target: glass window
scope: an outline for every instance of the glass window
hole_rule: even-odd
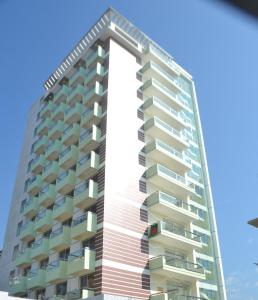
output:
[[[35,241],[35,239],[32,240],[27,243],[27,247],[30,248],[31,248],[32,245]]]
[[[14,246],[13,251],[12,258],[13,262],[16,258],[19,250],[19,245],[15,245],[17,246]]]
[[[24,222],[20,221],[17,226],[16,236],[18,236],[20,233],[22,227],[22,223]]]
[[[93,250],[94,248],[95,250],[95,238],[93,238],[86,240],[82,241],[82,248],[89,248]]]
[[[9,274],[9,281],[12,281],[14,279],[15,275],[15,270],[11,270]]]
[[[23,269],[23,276],[27,276],[30,271],[31,271],[31,266],[29,266]]]
[[[59,253],[59,258],[63,260],[67,260],[70,252],[70,248],[68,248],[60,252]]]
[[[89,274],[89,275],[82,276],[80,279],[80,285],[81,289],[86,288],[86,289],[89,288],[93,288],[94,277],[93,274]]]
[[[52,229],[43,233],[43,237],[48,238],[50,237],[52,230]]]
[[[37,290],[36,293],[36,299],[39,300],[45,300],[45,289],[39,289],[41,290]]]
[[[71,218],[67,220],[62,223],[62,225],[68,226],[71,227],[72,219],[73,218]]]
[[[66,295],[67,291],[67,282],[62,282],[64,283],[57,284],[56,287],[56,295],[60,296],[59,295],[63,296]]]
[[[47,258],[40,261],[40,269],[44,269],[45,270],[46,269],[49,262],[49,258]]]

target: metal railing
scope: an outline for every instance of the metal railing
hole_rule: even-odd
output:
[[[161,221],[160,224],[162,229],[181,236],[194,241],[200,242],[200,236],[196,234],[186,230],[182,227],[176,224],[163,221]]]

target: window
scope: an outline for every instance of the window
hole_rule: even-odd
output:
[[[27,276],[31,269],[31,266],[29,266],[23,269],[23,276]]]
[[[32,166],[33,159],[29,161],[27,168],[27,172],[28,174],[31,170],[31,164]]]
[[[9,274],[9,280],[10,282],[14,279],[15,275],[15,270],[11,270]]]
[[[16,259],[19,249],[19,245],[16,245],[15,247],[14,245],[12,257],[12,261],[14,261]]]
[[[19,236],[22,226],[23,222],[21,221],[20,221],[17,226],[16,236]]]
[[[40,300],[44,300],[45,298],[45,289],[39,289],[41,290],[37,290],[36,293],[36,299]]]
[[[81,289],[86,288],[86,289],[88,288],[92,288],[94,287],[93,282],[94,284],[94,278],[93,274],[89,274],[89,275],[82,276],[80,279],[80,285]]]
[[[207,234],[201,233],[196,230],[193,230],[193,233],[199,236],[200,236],[201,242],[206,245],[210,244],[209,243],[210,238]]]
[[[71,227],[72,219],[73,218],[71,218],[67,220],[62,223],[62,225]]]
[[[214,300],[219,299],[217,298],[218,294],[217,296],[217,291],[209,290],[201,288],[200,290],[201,294],[201,296],[205,296],[209,298],[207,299]]]
[[[57,284],[56,287],[56,295],[58,296],[62,296],[66,295],[67,291],[67,282],[62,282],[64,283]]]
[[[32,245],[35,241],[35,239],[32,240],[27,243],[27,247],[30,248],[31,248]]]
[[[59,253],[59,258],[63,260],[67,260],[70,252],[70,248],[68,248],[60,252]]]
[[[51,230],[44,232],[43,235],[44,238],[49,238],[51,234],[52,230],[51,228]]]
[[[212,269],[213,263],[210,261],[199,258],[197,258],[197,263],[203,267],[206,271],[212,271]]]
[[[27,192],[28,187],[30,180],[30,178],[29,178],[25,181],[24,188],[24,192]]]
[[[49,258],[47,258],[40,261],[40,269],[46,270],[44,269],[46,269],[49,262]]]
[[[82,241],[82,248],[89,248],[93,250],[94,248],[95,250],[95,238],[93,238],[86,240]]]
[[[27,199],[23,199],[25,200],[22,200],[20,210],[21,214],[23,212],[26,204]]]

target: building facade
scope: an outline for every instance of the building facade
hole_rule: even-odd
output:
[[[23,148],[14,191],[0,266],[0,289],[9,291],[10,295],[40,299],[78,299],[90,297],[120,299],[127,298],[161,300],[190,300],[195,299],[226,300],[221,259],[212,197],[194,83],[190,74],[177,64],[170,55],[117,12],[110,8],[100,18],[45,83],[46,93],[33,106],[29,115]]]

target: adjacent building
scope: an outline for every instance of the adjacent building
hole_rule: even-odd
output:
[[[109,8],[75,47],[45,83],[45,93],[33,106],[30,112],[8,221],[0,268],[0,289],[9,291],[9,295],[39,299],[78,299],[91,297],[113,299],[190,300],[195,299],[226,300],[226,296],[215,216],[201,126],[194,83],[191,75],[175,62],[169,54],[112,8]]]

